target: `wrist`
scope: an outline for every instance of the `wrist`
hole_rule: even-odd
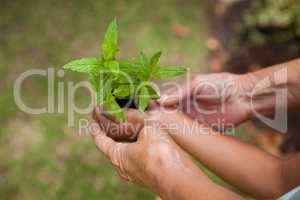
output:
[[[177,168],[169,168],[165,170],[167,171],[162,171],[161,174],[159,181],[159,188],[158,192],[159,196],[163,199],[169,200],[170,199],[174,200],[177,199],[190,199],[191,191],[195,191],[200,185],[200,183],[210,183],[210,180],[205,177],[205,178],[194,171],[186,167],[181,167],[181,169]]]
[[[253,89],[255,86],[255,82],[251,74],[247,73],[249,74],[244,74],[238,75],[237,81],[238,87],[238,94],[239,100],[241,104],[244,109],[245,117],[246,115],[246,120],[252,118],[253,116],[252,110],[251,107],[251,93]]]
[[[264,73],[257,72],[255,73],[250,73],[243,75],[242,81],[243,89],[243,98],[246,109],[247,107],[247,111],[249,118],[253,118],[255,113],[259,113],[265,115],[267,115],[273,113],[274,111],[276,100],[276,85],[274,84],[274,80],[272,76]]]
[[[277,100],[278,95],[284,95],[284,93],[277,93],[283,89],[287,89],[288,93],[287,94],[288,105],[293,105],[294,100],[297,102],[300,98],[300,96],[294,95],[295,91],[300,91],[297,87],[296,80],[290,77],[287,71],[288,68],[285,68],[281,66],[277,66],[268,68],[252,73],[248,73],[240,76],[240,83],[242,90],[242,101],[246,106],[249,117],[250,118],[254,116],[254,113],[259,113],[265,115],[271,114],[275,112],[276,104],[280,105],[280,104],[284,103]]]

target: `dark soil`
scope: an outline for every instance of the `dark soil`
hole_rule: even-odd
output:
[[[136,105],[135,104],[133,99],[116,99],[116,101],[121,108],[130,108],[137,109]]]

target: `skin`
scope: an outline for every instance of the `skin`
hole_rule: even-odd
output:
[[[97,126],[93,125],[91,129],[91,134],[97,147],[111,162],[122,179],[133,182],[145,187],[158,194],[164,199],[193,199],[197,200],[216,199],[225,200],[229,199],[238,200],[243,198],[211,182],[198,168],[189,157],[171,138],[168,133],[152,125],[144,126],[141,130],[135,143],[123,143],[114,141],[109,137]]]
[[[225,124],[231,124],[238,125],[243,122],[248,120],[253,117],[251,106],[251,99],[252,97],[254,109],[262,114],[271,114],[274,112],[275,104],[275,95],[273,91],[283,88],[288,88],[288,104],[289,108],[298,108],[300,104],[300,58],[289,62],[277,65],[252,73],[242,75],[238,75],[227,73],[221,73],[196,76],[192,81],[190,86],[186,86],[180,89],[170,89],[163,94],[160,101],[161,106],[173,108],[183,105],[183,111],[188,115],[202,123],[210,125],[217,122],[219,118],[223,120]],[[287,68],[286,76],[287,82],[282,84],[281,77],[277,78],[276,73]],[[259,87],[259,89],[255,93],[251,94],[257,87],[259,82],[265,79],[267,77],[268,82]],[[211,114],[203,114],[203,110],[208,111],[212,110],[217,112]],[[190,106],[186,109],[186,104]],[[202,112],[196,110],[200,108]],[[185,103],[190,101],[190,104]],[[283,72],[280,73],[282,76]]]
[[[122,175],[127,174],[127,178],[157,193],[165,199],[240,199],[242,198],[213,183],[199,170],[193,164],[179,147],[192,155],[224,179],[246,192],[260,199],[275,199],[300,184],[300,177],[297,167],[300,163],[300,153],[283,160],[272,156],[248,144],[243,143],[233,138],[219,133],[209,127],[221,118],[226,125],[231,124],[237,125],[253,117],[250,104],[252,97],[254,109],[264,114],[274,113],[274,104],[275,96],[272,90],[286,87],[288,91],[288,104],[290,108],[298,108],[300,100],[300,59],[283,64],[271,67],[257,72],[244,75],[221,74],[201,75],[195,78],[190,87],[177,91],[172,90],[167,92],[160,101],[161,106],[178,109],[170,113],[158,110],[149,112],[137,118],[138,111],[128,110],[126,123],[141,124],[142,128],[138,135],[142,134],[144,138],[151,137],[150,142],[140,142],[140,135],[134,143],[118,143],[105,136],[101,136],[102,142],[107,144],[99,144],[95,139],[98,149],[108,155],[107,149],[102,147],[111,144],[123,147],[116,152],[124,152],[124,156],[108,156],[113,163],[117,160],[121,163],[129,163]],[[112,122],[102,119],[105,118],[99,111],[96,116],[97,122],[103,127],[109,126]],[[263,84],[259,91],[250,96],[251,92],[261,80],[268,76],[269,84]],[[287,67],[287,83],[281,81],[282,76],[277,77],[276,72],[284,68]],[[197,111],[197,105],[206,110],[217,110],[217,112],[208,115]],[[152,157],[147,157],[148,153],[140,153],[150,151],[151,147],[155,146],[155,154],[160,162]],[[160,149],[157,145],[163,144],[162,138],[168,138],[168,147]],[[189,107],[182,105],[182,102],[187,102],[195,100],[196,104]],[[151,165],[150,170],[140,170],[150,161]],[[146,137],[145,135],[145,125],[152,127]],[[212,85],[218,85],[215,87],[210,87],[202,83],[207,81]],[[224,82],[229,83],[229,87],[222,87]],[[179,160],[174,158],[174,155],[180,155]],[[117,135],[124,135],[120,129]],[[169,137],[161,136],[168,133]],[[165,168],[158,163],[164,163]],[[139,145],[141,148],[132,148]],[[165,153],[176,151],[178,153]],[[174,130],[173,124],[177,125]]]
[[[145,114],[141,113],[137,110],[133,109],[131,109],[127,112],[125,112],[125,116],[126,120],[122,123],[119,123],[104,114],[103,107],[99,106],[94,109],[93,117],[100,127],[108,136],[116,141],[120,141],[120,142],[124,141],[131,142],[135,141],[137,138],[138,133],[140,132],[144,125],[144,120]]]
[[[214,131],[194,121],[183,113],[167,114],[159,112],[154,117],[165,125],[176,124],[181,124],[176,129],[172,129],[171,136],[177,144],[192,155],[198,160],[225,180],[236,186],[243,191],[251,195],[260,199],[269,199],[276,198],[296,187],[300,182],[300,176],[299,171],[296,166],[300,165],[300,154],[297,154],[287,159],[281,159],[273,156],[259,149],[252,145],[241,142],[232,137]]]
[[[172,108],[179,108],[192,118],[203,124],[211,125],[218,122],[218,118],[224,120],[225,128],[226,128],[228,124],[233,124],[237,125],[249,119],[248,104],[244,104],[244,89],[243,80],[246,77],[227,73],[217,73],[219,74],[200,75],[196,76],[191,82],[191,84],[178,89],[174,88],[167,91],[163,94],[159,102],[161,106]],[[222,112],[225,108],[227,112]],[[239,113],[235,111],[239,109]],[[224,130],[220,128],[221,131]]]

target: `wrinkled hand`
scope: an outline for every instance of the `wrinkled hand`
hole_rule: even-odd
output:
[[[236,75],[228,73],[217,73],[219,74],[199,75],[193,79],[189,87],[187,85],[179,90],[174,88],[165,92],[160,101],[160,105],[167,107],[179,107],[188,115],[202,123],[214,126],[214,128],[221,130],[230,126],[240,124],[249,118],[249,105],[247,102],[246,93],[245,91],[249,82],[247,81],[245,76],[241,75]]]
[[[107,135],[116,141],[119,141],[132,142],[136,140],[138,134],[143,127],[146,114],[141,112],[136,109],[126,109],[126,112],[124,112],[125,117],[125,121],[121,123],[118,123],[107,114],[105,112],[103,107],[102,106],[98,106],[94,109],[93,116],[94,120],[97,122],[102,130],[107,133]],[[158,110],[160,105],[156,102],[152,101],[149,105],[149,110]]]
[[[113,140],[109,137],[98,127],[92,126],[91,134],[98,149],[105,154],[112,163],[121,177],[126,180],[132,181],[142,186],[149,188],[149,189],[162,195],[166,195],[169,185],[169,179],[177,173],[182,173],[186,171],[192,172],[197,174],[198,169],[196,166],[188,157],[173,141],[167,133],[154,126],[150,126],[146,125],[140,132],[136,142],[130,143],[120,143]]]
[[[144,126],[144,122],[145,114],[138,111],[139,110],[133,109],[129,109],[124,113],[125,115],[125,121],[121,123],[116,122],[107,115],[106,116],[104,110],[103,112],[103,107],[99,106],[94,109],[94,110],[93,118],[99,125],[102,130],[110,137],[116,141],[124,141],[131,142],[136,140],[138,134]]]

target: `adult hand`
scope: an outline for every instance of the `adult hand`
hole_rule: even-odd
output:
[[[98,123],[101,129],[110,137],[116,141],[124,141],[131,142],[136,140],[138,134],[143,127],[144,125],[144,120],[145,114],[138,111],[139,110],[133,109],[127,109],[125,113],[124,111],[125,117],[125,121],[121,123],[119,123],[115,121],[105,114],[103,107],[99,106],[94,109],[94,111],[93,116],[94,120]]]
[[[126,180],[132,181],[153,191],[159,194],[166,199],[173,199],[172,195],[177,194],[174,190],[178,184],[176,180],[180,177],[187,181],[186,184],[191,184],[188,182],[195,179],[198,181],[204,180],[208,181],[208,179],[187,156],[172,140],[168,134],[155,126],[151,126],[147,125],[141,130],[139,134],[136,142],[130,143],[122,143],[116,142],[109,137],[97,126],[91,126],[91,134],[97,147],[112,163],[121,177]],[[192,192],[187,192],[186,195],[194,196]],[[188,180],[184,179],[188,177]]]
[[[236,75],[228,73],[217,73],[219,74],[197,75],[192,81],[190,85],[179,89],[173,88],[165,92],[160,100],[160,104],[166,107],[179,107],[187,114],[193,118],[197,119],[199,122],[210,125],[217,129],[222,130],[239,124],[250,118],[250,109],[246,94],[247,89],[250,88],[250,82],[245,75]]]
[[[125,121],[121,123],[116,122],[114,119],[105,113],[103,106],[98,106],[94,109],[93,116],[94,120],[98,123],[102,130],[107,133],[107,135],[116,141],[122,141],[131,142],[136,140],[138,134],[143,127],[146,114],[141,112],[136,109],[126,109],[124,113],[125,117]],[[149,110],[157,110],[159,109],[159,105],[156,101],[151,101],[148,107]]]

